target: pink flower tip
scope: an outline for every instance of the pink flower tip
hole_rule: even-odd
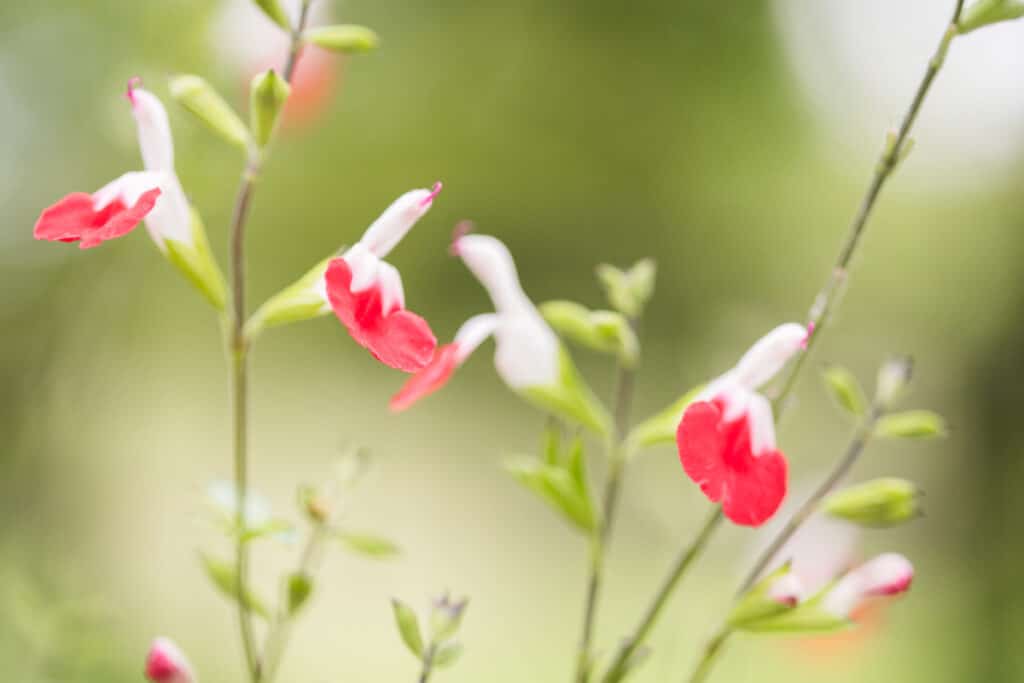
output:
[[[421,208],[429,206],[438,195],[443,188],[443,184],[441,181],[437,181],[433,185],[429,194],[420,203]]]
[[[809,321],[806,327],[806,335],[801,342],[800,347],[802,350],[806,350],[810,341],[810,340],[814,333],[816,328],[816,325],[814,321]]]
[[[194,683],[194,678],[190,666],[184,655],[172,641],[166,638],[158,638],[153,641],[146,659],[145,675],[147,679],[156,683]]]
[[[456,224],[452,233],[452,240],[449,249],[449,253],[453,256],[459,256],[459,242],[461,238],[472,232],[475,228],[474,222],[467,220],[463,220]]]
[[[136,104],[135,93],[136,88],[142,85],[142,79],[138,76],[133,76],[128,80],[125,95],[133,106]]]

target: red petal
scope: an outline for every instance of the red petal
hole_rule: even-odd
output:
[[[457,366],[457,354],[458,348],[456,344],[449,344],[438,348],[431,363],[410,378],[403,387],[391,400],[389,406],[392,411],[398,412],[406,409],[419,400],[436,391],[447,383]]]
[[[94,209],[92,195],[73,192],[42,212],[34,228],[34,237],[41,240],[70,242],[81,241],[80,247],[84,249],[96,246],[107,240],[122,236],[135,228],[138,224],[153,208],[161,192],[159,188],[154,188],[142,194],[133,206],[127,207],[117,199],[98,211]]]
[[[680,460],[687,474],[712,502],[722,501],[724,515],[737,524],[748,526],[759,526],[772,517],[785,497],[787,485],[787,463],[782,453],[776,450],[767,451],[755,457],[750,449],[750,427],[746,417],[727,423],[722,420],[723,407],[716,403],[698,402],[688,407],[677,430],[677,443]]]
[[[372,355],[386,365],[407,372],[417,372],[429,364],[436,348],[436,339],[426,321],[410,311],[397,309],[384,316],[379,289],[376,285],[355,294],[350,290],[352,275],[348,262],[341,258],[331,260],[325,275],[328,300],[334,312],[356,342],[368,349]]]
[[[694,402],[687,408],[677,430],[677,444],[681,463],[688,476],[699,485],[704,493],[713,503],[722,499],[727,476],[724,455],[725,441],[719,429],[722,413],[718,406],[709,402]]]

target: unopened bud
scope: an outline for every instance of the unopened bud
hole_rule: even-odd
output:
[[[147,656],[145,666],[145,677],[154,683],[194,683],[196,679],[186,658],[179,648],[170,640],[166,638],[157,638],[152,644]]]
[[[876,387],[876,399],[879,405],[885,408],[891,407],[898,399],[909,384],[912,377],[913,361],[909,356],[898,356],[887,360],[879,370]]]
[[[256,76],[252,81],[250,93],[250,127],[257,144],[262,147],[270,141],[280,113],[290,93],[290,85],[272,69]]]
[[[979,0],[967,8],[957,26],[958,33],[965,34],[987,25],[1024,17],[1024,0]]]
[[[765,620],[770,619],[793,609],[803,596],[803,585],[797,576],[791,572],[790,564],[786,564],[761,580],[739,598],[728,617],[729,624],[735,628],[746,629]]]
[[[199,119],[214,132],[230,143],[245,149],[249,142],[249,133],[247,128],[235,112],[207,81],[197,75],[181,75],[170,78],[170,90],[172,97]]]
[[[447,593],[433,601],[430,619],[430,631],[433,642],[437,643],[451,638],[458,630],[465,610],[468,604],[468,598],[453,601]]]
[[[616,354],[627,368],[636,365],[639,354],[639,342],[630,324],[622,314],[610,311],[591,311],[585,307],[574,302],[561,300],[548,302],[540,306],[541,313],[550,325],[561,335],[583,346],[602,352]]]
[[[369,52],[378,46],[379,39],[376,33],[367,27],[355,25],[334,25],[308,29],[302,37],[307,41],[325,49],[346,54],[359,54]]]
[[[920,491],[911,481],[894,478],[880,478],[840,491],[829,496],[823,503],[823,508],[829,515],[847,520],[863,526],[874,527],[886,527],[898,525],[921,516]]]

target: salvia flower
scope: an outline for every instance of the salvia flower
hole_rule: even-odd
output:
[[[514,261],[507,247],[495,237],[459,234],[451,247],[488,292],[495,309],[494,313],[474,316],[463,324],[452,343],[439,348],[430,364],[411,379],[391,401],[392,410],[402,410],[443,386],[454,372],[484,340],[493,335],[496,343],[495,366],[498,374],[507,386],[543,408],[582,423],[602,433],[608,430],[608,417],[579,377],[554,332],[522,289]]]
[[[737,525],[758,526],[772,517],[785,497],[787,485],[787,460],[777,448],[771,404],[758,390],[778,373],[792,356],[803,348],[808,337],[808,329],[796,323],[788,323],[774,329],[750,348],[735,367],[709,384],[686,410],[677,429],[677,443],[680,460],[685,471],[712,502],[721,502],[724,514]]]
[[[170,640],[166,638],[156,638],[152,644],[147,656],[145,666],[145,677],[154,683],[196,683],[197,679],[194,674],[188,661],[180,649]]]
[[[373,356],[388,366],[408,372],[419,371],[430,363],[436,348],[436,339],[426,321],[405,308],[405,299],[401,276],[395,267],[383,260],[423,215],[428,211],[441,188],[441,183],[436,183],[431,190],[417,189],[406,193],[393,202],[367,230],[361,239],[341,256],[330,261],[324,277],[325,297],[331,308],[355,340],[370,351]]]

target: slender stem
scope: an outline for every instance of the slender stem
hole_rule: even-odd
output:
[[[616,435],[609,443],[609,470],[605,485],[600,525],[591,538],[591,559],[587,593],[585,601],[581,640],[578,652],[576,673],[574,680],[578,683],[586,683],[589,677],[594,628],[607,547],[614,521],[626,462],[623,441],[628,430],[635,382],[635,369],[620,364],[616,383],[615,400],[615,413]]]
[[[300,12],[299,20],[292,32],[290,49],[283,72],[283,77],[285,81],[291,82],[303,46],[302,41],[302,32],[304,31],[308,18],[309,11],[312,4],[312,0],[303,0]]]
[[[604,683],[614,683],[621,680],[633,655],[646,639],[678,584],[696,558],[700,556],[723,517],[720,506],[715,506],[698,533],[691,543],[683,549],[675,561],[667,576],[637,626],[622,644],[603,679]]]
[[[814,324],[814,332],[808,340],[806,351],[797,358],[773,406],[777,415],[786,408],[787,400],[792,391],[821,330],[827,323],[844,290],[848,277],[848,268],[860,244],[871,215],[883,188],[902,158],[909,150],[908,144],[909,134],[920,112],[934,81],[943,65],[950,46],[957,33],[957,27],[963,8],[964,0],[957,0],[950,23],[945,31],[896,133],[891,133],[877,163],[874,173],[845,239],[827,282],[815,299],[809,313],[809,321]]]
[[[828,475],[789,520],[759,557],[741,585],[739,592],[741,594],[749,589],[800,527],[813,515],[821,502],[846,475],[861,456],[874,431],[875,426],[882,412],[876,402],[858,426],[842,458],[837,461]]]
[[[718,657],[723,650],[723,646],[728,639],[732,632],[730,628],[726,626],[722,626],[710,640],[706,645],[701,658],[695,670],[688,680],[689,683],[704,683]]]
[[[422,662],[422,668],[418,680],[419,683],[427,683],[433,671],[433,663],[436,650],[436,645],[432,643],[429,645],[424,654]]]

